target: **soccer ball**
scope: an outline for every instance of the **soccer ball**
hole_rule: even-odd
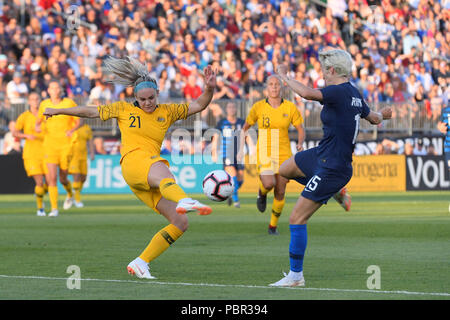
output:
[[[208,173],[205,177],[203,181],[203,190],[205,195],[211,200],[220,202],[226,200],[232,195],[234,188],[233,180],[229,174],[223,170],[215,170]]]

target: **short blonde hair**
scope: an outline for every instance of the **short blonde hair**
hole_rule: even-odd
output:
[[[323,68],[328,69],[333,66],[338,76],[345,77],[349,77],[352,71],[352,67],[353,63],[351,55],[347,52],[343,50],[339,49],[333,49],[325,51],[319,51],[319,60]]]

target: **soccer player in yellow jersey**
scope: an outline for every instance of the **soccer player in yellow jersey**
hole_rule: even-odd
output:
[[[129,273],[138,277],[152,279],[148,264],[161,254],[187,230],[188,226],[187,212],[196,211],[203,216],[212,213],[211,208],[199,202],[188,197],[175,180],[169,169],[169,163],[160,156],[160,149],[165,135],[170,126],[177,120],[184,119],[205,109],[211,101],[216,83],[216,75],[210,65],[204,69],[204,91],[198,98],[190,103],[182,104],[157,104],[158,87],[156,82],[149,73],[147,67],[134,58],[128,57],[124,59],[109,57],[105,62],[106,70],[114,76],[111,82],[133,88],[136,101],[132,103],[121,101],[95,108],[91,107],[78,107],[66,109],[47,109],[44,114],[49,117],[62,114],[106,120],[114,118],[118,121],[122,142],[121,153],[122,157],[120,161],[124,179],[138,198],[148,206],[162,215],[169,221],[169,225],[157,232],[141,255],[128,264],[127,269]]]
[[[303,124],[303,119],[295,104],[282,98],[281,95],[281,81],[277,76],[273,75],[266,80],[267,98],[257,102],[252,106],[243,128],[245,134],[252,125],[258,124],[257,159],[257,170],[260,178],[259,191],[257,202],[257,207],[260,212],[264,212],[266,208],[267,194],[274,188],[274,197],[272,207],[272,212],[268,232],[273,235],[278,234],[277,227],[279,218],[285,203],[285,192],[288,181],[289,180],[279,175],[279,166],[292,155],[289,136],[289,128],[291,124],[296,128],[298,135],[297,151],[301,151],[305,136],[305,132]]]
[[[84,207],[84,205],[81,201],[81,192],[87,176],[88,170],[88,165],[87,161],[88,155],[88,148],[89,150],[90,159],[94,161],[95,153],[95,149],[94,147],[92,130],[88,124],[83,124],[76,132],[76,139],[73,145],[73,151],[72,158],[69,165],[69,174],[73,175],[73,179],[74,203],[75,207],[80,208]]]
[[[58,167],[59,169],[59,180],[68,194],[63,207],[66,210],[72,206],[73,200],[72,186],[68,177],[68,166],[71,158],[72,146],[76,137],[73,133],[79,128],[80,119],[72,116],[66,116],[48,119],[43,115],[47,108],[71,108],[77,105],[72,99],[61,97],[62,89],[58,81],[51,81],[47,90],[50,98],[41,102],[39,109],[39,114],[36,126],[37,131],[41,131],[41,124],[45,123],[44,139],[43,143],[44,153],[44,161],[47,167],[47,177],[48,189],[51,207],[51,211],[48,216],[53,217],[58,217],[58,191],[57,187]]]
[[[28,176],[33,178],[35,182],[35,192],[37,208],[37,216],[46,216],[43,204],[43,198],[47,187],[45,183],[45,171],[43,147],[43,134],[35,131],[35,127],[38,116],[38,111],[40,100],[40,95],[32,91],[28,97],[29,110],[25,111],[17,118],[15,128],[13,132],[14,137],[25,140],[22,157],[24,162],[24,166]]]

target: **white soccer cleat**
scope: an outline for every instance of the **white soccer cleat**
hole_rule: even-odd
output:
[[[56,217],[60,214],[59,213],[57,209],[53,209],[48,215],[48,217]]]
[[[84,206],[84,205],[81,201],[79,202],[75,201],[74,204],[76,208],[83,208]]]
[[[156,279],[155,277],[150,274],[149,266],[148,265],[145,261],[138,257],[136,259],[129,263],[128,267],[127,265],[127,270],[129,274],[137,276],[138,278],[151,279]]]
[[[297,280],[294,279],[289,275],[285,273],[283,273],[285,277],[278,281],[269,285],[269,286],[278,287],[288,287],[305,286],[305,281],[303,277],[301,279]]]
[[[176,208],[176,212],[179,214],[185,214],[188,212],[197,211],[199,215],[209,215],[212,211],[212,209],[208,206],[203,204],[196,200],[194,200],[190,198],[186,198],[179,201]]]
[[[36,215],[39,216],[46,216],[46,214],[43,208],[39,209],[38,208]]]
[[[73,203],[74,202],[72,197],[68,197],[68,195],[65,200],[63,205],[63,209],[66,210],[70,209],[72,207]]]
[[[334,199],[343,207],[345,211],[350,211],[351,205],[351,197],[346,188],[344,186],[340,191],[333,195]]]

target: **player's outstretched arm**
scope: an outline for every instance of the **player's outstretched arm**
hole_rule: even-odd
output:
[[[57,115],[64,115],[75,116],[85,118],[99,118],[99,112],[97,108],[96,107],[78,106],[77,107],[67,108],[46,108],[46,109],[43,114],[45,116],[48,118]]]
[[[189,109],[187,115],[189,116],[202,111],[209,105],[213,97],[215,86],[216,88],[216,74],[209,64],[204,70],[204,92],[194,101],[189,105]]]
[[[379,110],[379,112],[371,111],[370,112],[370,113],[364,118],[372,124],[375,125],[381,124],[382,120],[386,120],[391,119],[392,115],[392,108],[390,107],[385,107]]]
[[[303,98],[308,100],[312,100],[322,102],[323,98],[322,92],[320,90],[311,88],[304,85],[300,82],[293,79],[290,79],[287,75],[287,67],[281,64],[277,68],[277,74],[292,90]]]

